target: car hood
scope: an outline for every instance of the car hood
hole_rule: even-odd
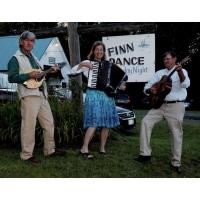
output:
[[[131,110],[127,109],[117,106],[116,105],[116,109],[118,113],[129,112],[131,112]]]

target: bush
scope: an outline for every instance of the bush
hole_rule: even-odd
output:
[[[57,144],[62,145],[74,143],[78,143],[80,139],[82,139],[83,132],[82,127],[82,109],[78,109],[76,103],[69,101],[59,101],[57,98],[53,97],[49,99],[49,101],[53,114],[55,125],[55,139]],[[14,102],[8,102],[0,105],[0,142],[8,144],[20,144],[20,131],[21,121],[20,104],[19,100]],[[36,129],[36,144],[43,145],[43,138],[42,129],[37,122]]]
[[[79,141],[79,139],[82,139],[83,135],[83,120],[82,115],[83,117],[82,109],[80,109],[80,105],[79,107],[76,102],[68,101],[60,101],[56,98],[55,97],[50,99],[50,105],[53,113],[55,124],[55,138],[57,143],[60,144],[64,144],[75,143]]]
[[[19,101],[15,101],[17,102],[8,102],[0,105],[0,142],[3,143],[10,143],[15,144],[19,142],[20,132],[21,119],[20,110],[20,105]]]

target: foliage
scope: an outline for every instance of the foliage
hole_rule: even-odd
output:
[[[183,173],[180,175],[170,169],[170,165],[171,151],[169,130],[166,125],[165,121],[160,122],[154,127],[151,140],[152,154],[152,159],[150,163],[142,164],[133,160],[139,154],[139,138],[140,122],[146,111],[140,111],[136,110],[138,125],[134,132],[128,136],[121,132],[112,132],[111,130],[106,149],[108,154],[105,157],[98,153],[99,149],[99,142],[92,141],[90,148],[91,153],[95,156],[94,160],[87,160],[77,153],[79,148],[74,145],[65,145],[66,155],[63,157],[56,157],[49,159],[47,159],[43,156],[41,148],[35,148],[34,152],[37,158],[42,160],[41,165],[35,167],[19,159],[19,153],[20,149],[16,148],[9,148],[6,146],[0,146],[1,161],[0,170],[0,177],[30,177],[67,178],[67,177],[74,178],[89,178],[87,177],[94,178],[100,177],[109,178],[131,178],[135,177],[140,178],[140,177],[147,178],[152,177],[167,178],[179,178],[188,177],[195,178],[200,177],[200,158],[199,154],[200,148],[199,144],[200,136],[200,124],[198,120],[184,120],[183,129],[184,129],[183,150],[182,157]]]
[[[33,30],[44,29],[42,30],[49,28],[58,26],[56,22],[1,22],[0,25],[0,33],[5,34],[3,35],[17,34],[21,33],[26,30]]]
[[[6,142],[15,144],[19,142],[20,132],[20,127],[21,121],[20,110],[19,101],[17,101],[13,103],[11,102],[0,104],[0,142]]]
[[[77,112],[76,104],[70,101],[60,101],[56,98],[52,97],[49,101],[52,111],[54,117],[55,127],[55,137],[56,143],[62,145],[62,144],[71,143],[77,141],[82,138],[82,111],[80,110]],[[20,108],[20,104],[19,100],[14,102],[8,102],[0,105],[0,142],[3,143],[20,144],[20,129],[21,121]],[[38,122],[37,124],[36,129],[36,144],[43,144],[43,137],[42,130]]]

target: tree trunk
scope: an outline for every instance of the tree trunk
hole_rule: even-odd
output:
[[[77,29],[78,23],[74,22],[69,22],[68,25],[68,40],[70,59],[70,63],[72,67],[77,64],[80,63],[80,51],[79,36],[77,32]],[[77,75],[79,76],[75,76],[71,77],[71,79],[72,85],[71,83],[72,94],[73,100],[74,100],[80,105],[81,109],[83,104],[82,91],[82,75]]]

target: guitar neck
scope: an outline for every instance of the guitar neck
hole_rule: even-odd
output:
[[[168,79],[169,78],[173,75],[176,70],[177,69],[173,69],[173,71],[168,75]]]
[[[188,56],[186,57],[180,61],[180,65],[181,65],[189,61],[190,60],[190,56]],[[168,76],[169,79],[172,75],[173,75],[176,70],[176,68],[174,69],[173,70]]]

